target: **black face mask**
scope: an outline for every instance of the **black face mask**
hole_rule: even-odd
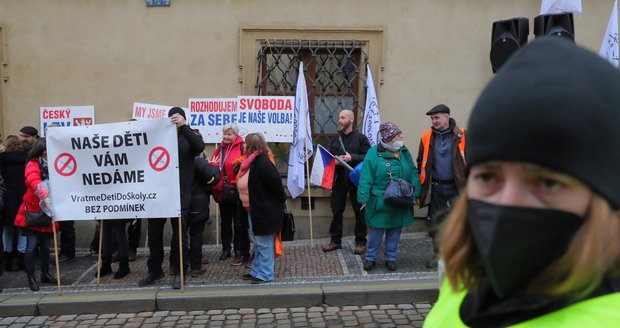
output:
[[[491,285],[499,298],[505,297],[517,288],[525,288],[529,282],[554,261],[563,255],[576,232],[581,226],[584,220],[580,216],[565,211],[494,205],[480,201],[469,199],[468,203],[467,220],[469,226],[483,266],[485,277]]]

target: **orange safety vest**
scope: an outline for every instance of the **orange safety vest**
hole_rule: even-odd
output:
[[[428,155],[430,147],[430,140],[433,132],[431,128],[429,130],[422,134],[421,138],[423,147],[424,149],[421,167],[418,168],[420,172],[419,176],[421,184],[424,184],[425,179],[426,175],[426,166],[428,158]],[[460,152],[461,157],[463,158],[463,162],[465,163],[465,130],[462,128],[460,128],[461,133],[460,142],[458,147]]]

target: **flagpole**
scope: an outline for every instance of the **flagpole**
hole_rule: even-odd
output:
[[[310,178],[308,162],[309,157],[313,154],[313,146],[307,100],[307,92],[304,73],[303,75],[303,62],[300,61],[296,88],[295,103],[295,114],[298,117],[294,121],[293,143],[292,144],[288,162],[289,170],[287,178],[287,186],[292,198],[296,198],[301,195],[306,187],[306,182],[302,180],[307,176]],[[307,182],[308,192],[308,203],[311,245],[313,245],[313,221],[311,203],[310,181]],[[304,134],[303,139],[299,136],[300,132]],[[299,167],[301,165],[305,166]]]
[[[305,165],[307,180],[306,178],[307,186],[308,208],[309,213],[310,235],[310,242],[312,248],[314,246],[313,239],[313,220],[312,211],[311,200],[310,177],[308,159],[306,159],[304,163],[304,167]],[[304,149],[305,150],[307,155],[307,133],[304,133]]]

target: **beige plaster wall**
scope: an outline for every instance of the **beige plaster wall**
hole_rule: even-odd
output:
[[[6,51],[1,71],[6,82],[0,82],[0,132],[4,135],[16,133],[23,124],[39,125],[39,106],[95,105],[97,124],[129,119],[133,101],[161,104],[186,106],[190,97],[234,97],[242,92],[240,65],[249,65],[241,56],[240,41],[244,28],[259,29],[365,30],[380,31],[382,45],[371,44],[372,50],[382,55],[371,58],[383,120],[394,120],[403,127],[408,147],[417,153],[418,137],[430,124],[424,112],[437,103],[447,103],[453,110],[453,116],[464,127],[475,97],[492,76],[489,58],[491,27],[493,21],[519,16],[530,17],[530,41],[533,37],[532,23],[540,8],[540,0],[316,0],[171,0],[171,7],[147,8],[144,0],[0,0],[0,18]],[[577,43],[598,51],[614,0],[583,0],[584,15],[575,17]],[[318,224],[319,235],[325,235],[329,222]],[[329,216],[328,208],[322,206],[317,214]]]
[[[38,123],[38,107],[43,106],[66,105],[95,105],[97,122],[104,123],[128,119],[132,102],[137,101],[173,105],[186,105],[188,97],[234,97],[242,91],[239,81],[239,31],[244,27],[353,29],[358,28],[383,30],[383,72],[375,72],[375,78],[384,81],[378,90],[382,115],[387,120],[398,120],[404,127],[412,148],[417,147],[417,137],[428,125],[424,112],[436,103],[443,102],[453,107],[455,118],[464,124],[475,97],[487,80],[492,76],[488,56],[492,21],[518,16],[533,17],[538,14],[540,0],[465,0],[393,0],[383,1],[363,0],[313,1],[261,0],[172,0],[172,7],[146,8],[144,0],[74,1],[1,0],[0,5],[0,23],[5,28],[7,64],[4,71],[9,80],[4,85],[6,97],[1,130],[4,134],[13,133],[20,125]],[[585,15],[575,17],[577,42],[593,49],[598,49],[613,0],[590,0],[583,3]]]

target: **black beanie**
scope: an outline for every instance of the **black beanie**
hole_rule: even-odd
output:
[[[599,56],[559,37],[544,37],[536,40],[515,54],[499,71],[482,92],[473,108],[469,122],[466,159],[468,167],[484,162],[494,160],[530,162],[571,175],[590,187],[593,191],[608,200],[614,209],[620,207],[620,72]]]
[[[178,107],[173,107],[169,110],[168,115],[168,117],[171,117],[173,115],[178,113],[179,114],[185,118],[183,119],[186,119],[186,115],[184,110],[182,108]]]

